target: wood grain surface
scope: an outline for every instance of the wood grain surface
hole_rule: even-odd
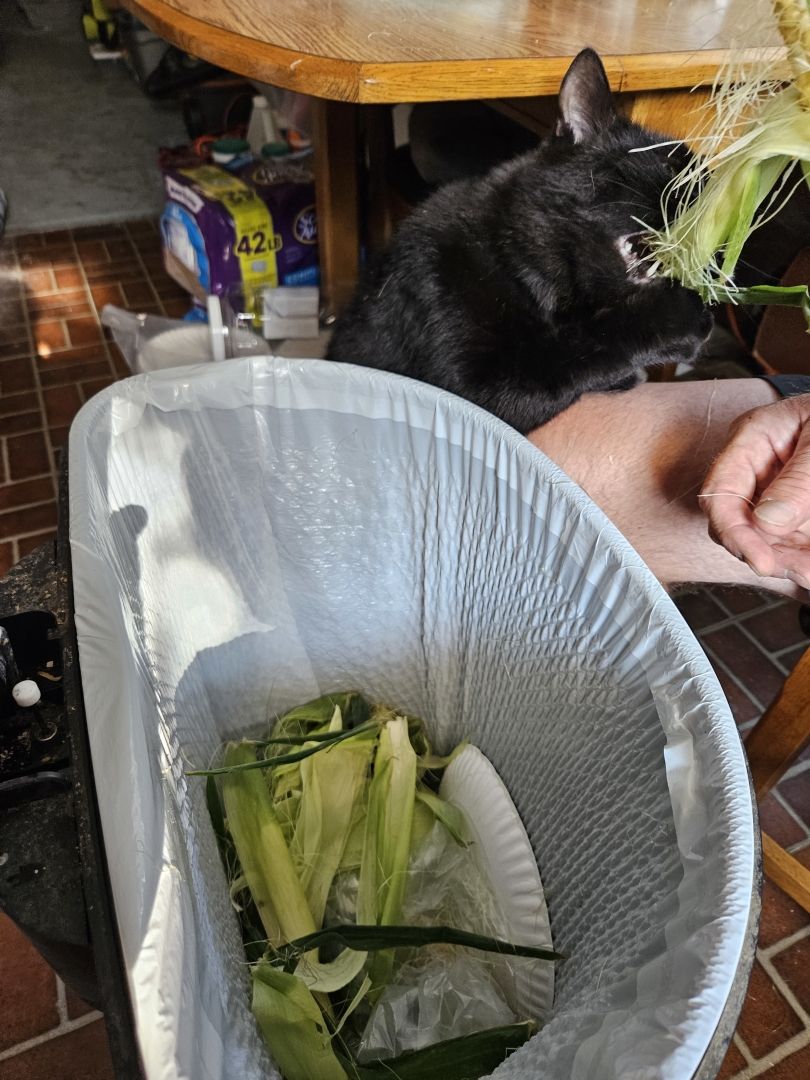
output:
[[[735,35],[740,35],[751,7],[750,0],[684,0],[674,3],[669,0],[123,0],[123,4],[163,37],[190,52],[249,77],[320,97],[363,103],[515,97],[556,93],[572,55],[588,44],[602,55],[614,91],[627,91],[689,87],[711,81]],[[740,43],[754,55],[779,44],[775,33],[760,30],[743,34]]]

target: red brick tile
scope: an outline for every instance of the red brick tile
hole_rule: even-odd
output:
[[[73,227],[71,231],[73,237],[75,241],[100,240],[102,241],[111,236],[116,236],[125,234],[125,223],[106,223]]]
[[[95,1080],[114,1080],[114,1072],[103,1020],[98,1020],[65,1034],[49,1040],[21,1054],[13,1056],[0,1063],[0,1080]]]
[[[0,328],[0,359],[10,358],[30,355],[31,349],[27,329],[24,325],[12,326]]]
[[[759,934],[759,948],[767,948],[802,929],[810,923],[810,915],[798,904],[778,887],[766,878],[763,883],[762,900],[762,909]]]
[[[109,284],[118,281],[130,281],[143,278],[143,272],[139,263],[134,258],[130,260],[119,260],[109,263],[102,263],[83,267],[89,284]]]
[[[47,421],[50,427],[62,427],[70,424],[83,403],[77,386],[73,383],[62,387],[43,389],[43,398]]]
[[[761,1058],[804,1029],[802,1022],[768,976],[757,960],[753,968],[746,998],[742,1010],[737,1030],[756,1058]]]
[[[58,1025],[59,1019],[56,1004],[56,981],[52,971],[29,941],[5,915],[0,912],[0,1015],[2,1019],[0,1026],[0,1051],[45,1032]]]
[[[726,1056],[717,1075],[716,1080],[729,1080],[740,1072],[746,1067],[747,1063],[733,1041],[729,1046]]]
[[[35,503],[45,502],[54,499],[54,491],[52,482],[50,477],[44,476],[33,479],[8,484],[0,485],[0,511],[5,511]]]
[[[784,682],[784,675],[765,655],[762,651],[741,632],[737,627],[732,625],[700,636],[704,646],[710,648],[755,696],[764,706],[770,703],[780,690]]]
[[[101,331],[98,322],[93,318],[68,319],[66,324],[70,341],[73,346],[82,346],[94,344],[101,341]]]
[[[795,666],[804,654],[806,650],[807,646],[803,644],[779,656],[779,662],[788,672],[792,671]]]
[[[138,254],[142,263],[147,270],[151,278],[155,281],[171,281],[176,284],[166,270],[164,256],[161,247],[157,246],[152,250],[146,250],[140,248]]]
[[[131,259],[135,257],[135,251],[131,242],[128,237],[119,237],[112,239],[105,239],[104,244],[110,261],[116,261],[124,259]]]
[[[0,544],[0,578],[3,577],[15,562],[12,542],[4,542]],[[2,991],[0,988],[0,1000],[2,997]]]
[[[10,240],[18,252],[23,251],[41,249],[44,245],[44,233],[28,233],[15,236]]]
[[[54,269],[54,275],[58,289],[75,288],[81,288],[84,284],[84,280],[81,272],[78,267],[65,267]]]
[[[108,346],[115,371],[119,377],[127,377],[131,375],[132,371],[118,346],[112,343]]]
[[[19,325],[25,323],[25,307],[23,301],[18,298],[0,302],[0,326]]]
[[[52,529],[38,534],[20,537],[16,540],[20,559],[49,542],[55,540],[56,534]],[[2,1074],[0,1074],[0,1080],[2,1080]]]
[[[140,303],[153,303],[155,300],[155,295],[150,284],[146,280],[142,280],[129,282],[124,283],[122,287],[126,303],[129,305],[136,305]]]
[[[759,806],[759,816],[761,830],[771,836],[780,846],[789,847],[805,839],[806,833],[792,817],[776,800],[771,793]]]
[[[696,592],[683,594],[676,597],[674,601],[691,628],[695,631],[726,619],[727,615],[714,601],[706,591],[702,590]],[[179,285],[174,287],[179,290]]]
[[[67,1014],[70,1020],[76,1019],[93,1011],[93,1007],[89,1005],[74,992],[71,988],[66,986],[65,991]]]
[[[130,236],[157,235],[158,224],[156,219],[150,217],[148,218],[140,218],[126,223],[126,229]]]
[[[810,829],[810,774],[804,772],[788,780],[781,780],[777,786],[777,791]]]
[[[795,858],[805,867],[810,868],[810,847],[806,847],[798,851],[793,853]]]
[[[83,382],[80,387],[82,396],[86,402],[90,398],[116,381],[111,375],[109,377]]]
[[[30,357],[22,357],[15,359],[0,360],[0,393],[4,397],[8,395],[12,395],[33,389],[35,385],[33,363]]]
[[[766,1072],[759,1074],[758,1080],[803,1080],[810,1075],[810,1044],[797,1052],[785,1058]]]
[[[42,270],[46,271],[58,268],[76,268],[76,257],[72,244],[64,244],[20,254],[19,259],[20,268],[25,272]],[[56,287],[60,287],[58,281],[54,278]]]
[[[712,587],[711,594],[720,602],[722,606],[732,614],[744,614],[761,608],[773,599],[773,594],[768,591],[752,588],[727,586],[729,587]]]
[[[40,411],[29,411],[31,412],[21,413],[3,418],[0,424],[0,434],[7,435],[18,434],[31,431],[41,430],[43,427],[43,419]]]
[[[52,230],[41,235],[43,245],[47,248],[56,247],[66,245],[72,245],[73,241],[72,237],[72,233],[70,229],[62,229],[58,230]]]
[[[737,725],[741,726],[761,716],[761,711],[751,699],[732,679],[719,665],[714,665],[715,672],[734,716]]]
[[[10,475],[12,480],[23,479],[41,474],[48,473],[51,467],[44,435],[40,432],[11,436],[7,440],[7,445],[10,468]]]
[[[40,381],[43,387],[48,387],[66,385],[82,379],[90,379],[102,377],[109,373],[110,368],[106,358],[92,361],[78,362],[70,365],[62,364],[41,364],[39,370]]]
[[[104,305],[109,304],[120,306],[124,305],[124,297],[120,286],[117,282],[113,284],[99,285],[95,285],[91,287],[91,291],[95,305],[99,311]]]
[[[10,283],[2,279],[2,273],[0,273],[0,306],[15,305],[19,303],[22,295],[19,290],[11,287],[14,283]]]
[[[109,262],[109,257],[104,243],[102,239],[90,239],[78,238],[76,241],[76,249],[83,265],[87,267]]]
[[[40,372],[48,368],[59,366],[66,367],[81,363],[97,361],[104,358],[103,345],[99,341],[98,345],[80,346],[62,350],[47,357],[39,357],[38,368]]]
[[[0,539],[9,539],[27,533],[39,532],[55,527],[57,519],[57,510],[55,501],[0,513]]]
[[[70,429],[68,424],[68,426],[57,427],[51,428],[49,432],[51,445],[56,452],[67,444]]]
[[[37,353],[41,355],[48,356],[51,352],[65,348],[68,344],[64,323],[60,320],[38,320],[33,328],[33,335]]]
[[[165,312],[168,317],[177,318],[183,318],[188,312],[191,306],[191,300],[188,296],[185,300],[168,300],[163,302],[163,307]]]
[[[788,948],[774,955],[771,960],[775,968],[793,993],[804,1010],[810,1009],[810,938],[805,937]]]
[[[49,295],[30,296],[27,301],[29,310],[36,321],[36,317],[57,318],[75,315],[91,315],[91,308],[85,290],[73,290],[69,291],[62,291]]]
[[[26,289],[32,294],[51,293],[55,290],[56,286],[52,271],[49,269],[37,268],[23,269],[23,278]]]
[[[772,653],[793,645],[797,645],[803,642],[810,647],[810,642],[799,624],[799,615],[800,605],[796,602],[788,601],[783,604],[778,605],[745,619],[743,624],[748,632],[752,634],[763,647]]]
[[[0,394],[0,417],[6,416],[29,411],[38,407],[38,398],[34,391],[10,394],[4,393]]]
[[[153,275],[152,278],[152,284],[158,296],[161,300],[179,299],[188,300],[189,294],[183,287],[171,279],[164,276],[157,278]],[[724,613],[718,607],[719,615],[715,621],[726,617]],[[676,602],[681,608],[681,599],[689,599],[686,597],[679,597]],[[690,625],[695,629],[695,624],[685,615]]]

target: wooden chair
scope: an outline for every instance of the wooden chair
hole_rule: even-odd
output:
[[[810,741],[810,648],[808,648],[786,680],[781,693],[750,732],[745,744],[757,799],[760,803]],[[762,838],[763,861],[765,874],[806,910],[810,913],[810,871],[764,832]]]

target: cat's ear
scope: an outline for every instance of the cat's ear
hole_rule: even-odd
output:
[[[606,74],[600,58],[593,49],[586,48],[579,53],[572,62],[562,82],[559,96],[560,118],[557,123],[556,134],[571,137],[576,142],[586,141],[609,127],[617,116]]]

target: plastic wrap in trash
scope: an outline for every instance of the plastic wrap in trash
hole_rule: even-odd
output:
[[[375,1058],[389,1058],[445,1040],[528,1019],[516,1000],[515,969],[526,962],[525,958],[500,956],[452,946],[433,947],[416,951],[396,968],[393,982],[385,988],[371,1010],[358,1049],[358,1061],[365,1062]],[[455,843],[443,825],[437,822],[411,857],[402,914],[404,925],[445,925],[501,940],[509,940],[509,930],[490,883],[483,877],[470,846]]]
[[[493,764],[517,807],[542,872],[555,948],[567,958],[557,966],[552,1013],[539,1031],[495,1071],[498,1078],[558,1080],[689,1080],[699,1068],[730,998],[757,906],[753,809],[744,756],[733,718],[710,665],[677,610],[635,552],[585,494],[528,441],[483,411],[447,393],[388,373],[323,362],[258,357],[129,378],[93,396],[70,430],[70,533],[79,656],[96,790],[118,928],[145,1080],[255,1080],[277,1076],[250,1012],[249,972],[201,785],[186,770],[209,762],[220,743],[320,694],[348,686],[429,720],[437,754],[468,737]]]

